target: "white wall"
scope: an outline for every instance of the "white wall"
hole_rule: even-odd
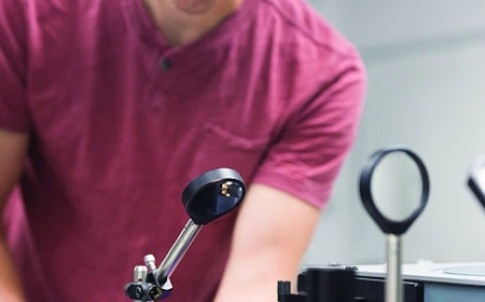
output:
[[[311,4],[346,35],[360,50],[367,65],[369,85],[366,107],[357,141],[337,182],[332,201],[323,213],[317,232],[302,265],[326,264],[330,262],[361,264],[385,262],[384,236],[362,207],[356,187],[362,163],[376,149],[395,144],[406,145],[418,153],[427,165],[431,181],[431,193],[428,206],[423,214],[403,237],[404,259],[407,263],[422,259],[438,261],[485,261],[485,210],[472,195],[465,184],[468,166],[475,155],[485,152],[485,1],[480,0],[362,1],[312,0]],[[400,198],[403,182],[384,189],[396,191],[394,203],[415,202]]]

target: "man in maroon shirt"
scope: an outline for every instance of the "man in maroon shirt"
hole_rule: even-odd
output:
[[[133,267],[148,253],[164,256],[186,222],[187,216],[179,200],[183,187],[194,177],[213,168],[229,167],[238,171],[249,186],[248,193],[240,209],[204,228],[173,276],[175,291],[170,299],[175,302],[242,301],[276,301],[276,280],[294,278],[323,206],[330,196],[333,182],[354,139],[364,97],[365,75],[362,63],[354,48],[335,30],[301,0],[65,0],[2,0],[0,4],[0,202],[2,206],[4,230],[0,242],[0,301],[18,302],[83,301],[126,301],[122,288],[131,278]]]

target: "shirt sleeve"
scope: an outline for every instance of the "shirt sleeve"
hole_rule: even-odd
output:
[[[275,144],[270,149],[261,167],[255,176],[254,182],[265,184],[289,193],[318,208],[322,208],[330,198],[332,187],[346,156],[354,142],[364,102],[366,86],[366,75],[362,60],[356,55],[351,55],[340,61],[331,78],[321,85],[320,90],[293,115],[284,132]]]
[[[25,18],[23,10],[23,1],[5,0],[0,2],[0,128],[12,131],[25,132],[29,130],[30,126],[27,102],[26,56],[27,57],[26,51],[27,47]]]

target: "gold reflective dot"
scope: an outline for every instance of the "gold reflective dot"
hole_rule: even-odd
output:
[[[230,188],[234,183],[231,181],[225,181],[221,186],[221,194],[226,197],[231,197]]]

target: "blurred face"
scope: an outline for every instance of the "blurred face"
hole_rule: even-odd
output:
[[[171,0],[175,6],[177,8],[182,11],[186,13],[195,14],[200,14],[205,13],[211,9],[217,0]]]

